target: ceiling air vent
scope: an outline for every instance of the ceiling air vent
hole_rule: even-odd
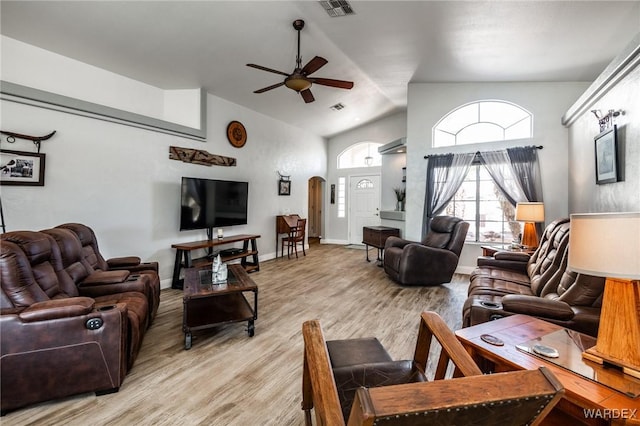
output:
[[[350,15],[356,14],[347,0],[330,0],[328,1],[319,1],[330,17],[336,17]]]
[[[345,105],[341,103],[338,103],[330,107],[331,110],[337,111],[341,110],[345,108]]]

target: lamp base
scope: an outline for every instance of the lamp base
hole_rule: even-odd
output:
[[[586,350],[582,354],[582,358],[596,363],[600,365],[613,365],[617,367],[621,367],[623,373],[636,378],[640,379],[640,368],[635,366],[625,366],[615,358],[611,358],[606,355],[601,353],[594,347]]]
[[[537,248],[538,244],[538,238],[536,228],[534,222],[526,222],[524,228],[521,244],[527,248],[532,250]]]
[[[607,278],[605,285],[598,335],[596,346],[583,352],[581,357],[600,364],[609,364],[620,367],[624,373],[640,379],[640,281],[634,280],[626,280],[614,278]]]

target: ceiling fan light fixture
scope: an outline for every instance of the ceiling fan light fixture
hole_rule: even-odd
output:
[[[289,77],[285,80],[285,86],[297,92],[300,92],[307,89],[311,87],[312,83],[307,79],[303,77],[294,75]]]

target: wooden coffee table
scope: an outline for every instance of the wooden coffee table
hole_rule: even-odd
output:
[[[190,268],[185,271],[185,276],[183,292],[183,331],[185,335],[185,350],[191,349],[192,344],[192,332],[213,327],[221,324],[244,321],[248,322],[247,332],[250,337],[254,337],[255,329],[254,321],[258,318],[258,287],[240,264],[230,264],[228,268],[228,280],[226,284],[211,284],[211,271],[209,267],[203,268]],[[245,292],[253,292],[253,308],[245,296]]]
[[[544,359],[519,350],[516,346],[532,340],[542,340],[556,332],[564,333],[564,328],[535,318],[522,315],[515,315],[455,331],[456,336],[485,373],[527,369],[536,369],[541,366],[547,367],[565,387],[565,394],[562,399],[542,424],[563,425],[582,425],[627,424],[640,425],[640,397],[631,397],[602,384],[584,377]],[[620,372],[609,371],[593,363],[588,364],[597,371],[597,375],[623,376]],[[492,345],[482,340],[483,333],[495,336],[505,343],[501,346]],[[570,361],[572,365],[589,362],[582,360],[579,350],[576,357]],[[557,345],[560,352],[560,359],[566,355],[567,349]],[[569,334],[580,334],[569,330]]]

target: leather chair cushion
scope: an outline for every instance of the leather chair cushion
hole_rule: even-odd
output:
[[[359,339],[338,340],[326,341],[329,356],[331,361],[332,368],[337,368],[360,364],[384,362],[389,362],[393,360],[377,338],[357,338]]]
[[[6,261],[6,268],[3,267],[2,289],[14,307],[28,306],[34,303],[61,297],[67,297],[77,295],[66,293],[60,288],[55,265],[50,262],[55,261],[52,257],[53,249],[58,250],[55,242],[47,235],[31,231],[14,231],[2,235],[2,246],[3,266]]]
[[[97,269],[108,270],[108,264],[98,251],[97,242],[95,235],[92,229],[82,224],[76,223],[67,223],[58,226],[55,228],[63,228],[72,231],[77,236],[80,241],[82,249],[82,255],[92,268]]]
[[[422,239],[422,244],[432,247],[439,248],[447,248],[453,233],[456,226],[463,219],[457,218],[453,218],[446,216],[435,216],[430,223],[430,229],[426,236]]]
[[[349,416],[355,395],[357,389],[364,387],[368,388],[427,381],[426,377],[415,367],[413,361],[409,360],[402,361],[394,361],[370,363],[348,366],[333,369],[334,378],[335,380],[343,415],[346,423]]]
[[[527,281],[521,275],[511,271],[506,270],[488,269],[486,274],[475,274],[471,281],[468,290],[468,296],[479,295],[499,295],[516,294],[531,295],[533,294]]]
[[[561,281],[558,291],[559,296],[557,300],[563,301],[573,306],[590,306],[597,307],[601,306],[602,299],[606,280],[604,277],[598,277],[575,273],[570,271],[566,271]],[[573,276],[573,281],[565,290],[565,287],[570,281]]]

